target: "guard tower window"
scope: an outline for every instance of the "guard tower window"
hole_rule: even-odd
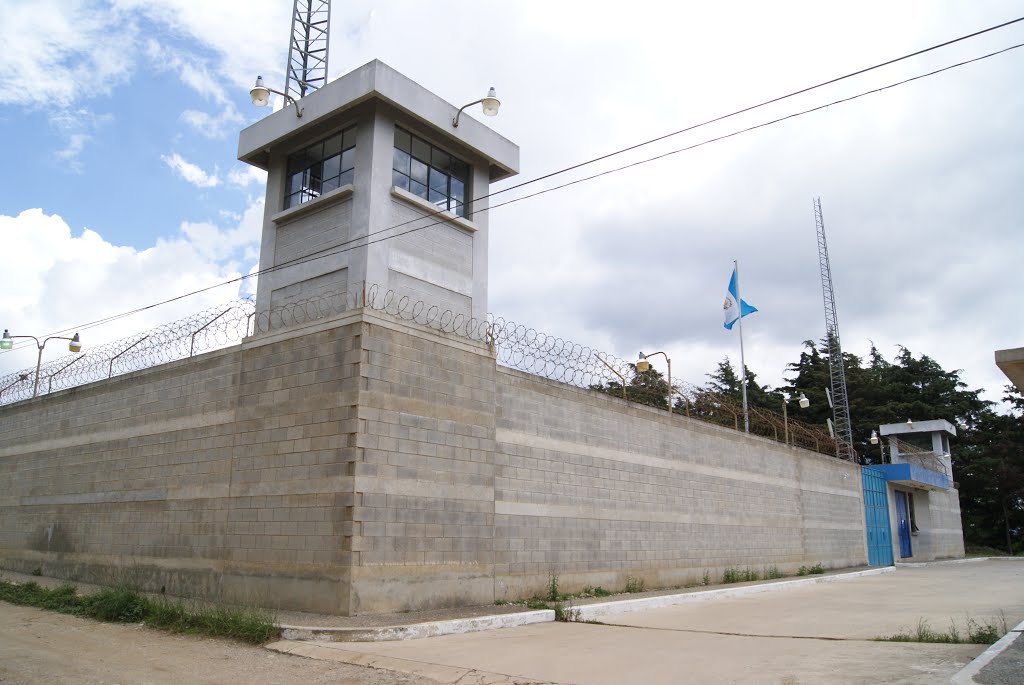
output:
[[[469,165],[400,128],[396,127],[393,161],[393,185],[408,191],[432,203],[440,209],[450,211],[459,216],[465,216],[465,189],[469,175]]]
[[[356,138],[356,130],[354,126],[289,155],[287,162],[287,175],[285,209],[307,202],[341,186],[352,183],[354,163],[354,150]]]

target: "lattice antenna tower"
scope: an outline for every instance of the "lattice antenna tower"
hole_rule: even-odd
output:
[[[330,14],[330,0],[294,0],[286,79],[285,91],[293,100],[297,100],[326,84],[328,63]]]
[[[837,457],[853,461],[857,460],[853,445],[852,432],[847,389],[837,317],[835,298],[820,198],[815,198],[813,203],[816,226],[825,315],[833,411],[833,421],[835,430]]]

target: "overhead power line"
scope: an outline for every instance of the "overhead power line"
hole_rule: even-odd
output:
[[[572,165],[477,198],[477,202],[564,174],[607,159],[731,118],[918,56],[1010,26],[1024,21],[1024,17],[1020,17],[834,78],[717,117]],[[66,332],[87,330],[120,319],[218,288],[281,269],[353,250],[435,226],[451,222],[442,209],[433,213],[394,225],[287,262],[131,310],[83,324],[66,328],[49,335],[59,335]],[[645,164],[788,120],[932,76],[1023,47],[1022,43],[876,88],[783,116],[693,144],[505,201],[473,212],[481,213]],[[435,222],[394,233],[389,232],[407,225],[438,217]],[[370,240],[373,235],[389,234]]]

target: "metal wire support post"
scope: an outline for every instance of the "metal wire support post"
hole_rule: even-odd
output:
[[[25,373],[18,374],[16,379],[12,381],[5,386],[0,389],[0,396],[7,390],[25,381],[29,378],[29,374]]]
[[[626,382],[625,377],[598,355],[595,352],[594,357],[599,361],[620,379],[623,399],[627,399]]]
[[[230,307],[211,319],[192,334],[190,346],[189,357],[193,356],[195,344],[195,337],[216,321],[227,314],[230,310]]]
[[[126,353],[139,345],[150,337],[149,335],[145,335],[111,358],[108,369],[108,378],[112,377],[112,369],[115,361]]]
[[[843,358],[839,334],[835,298],[820,198],[814,198],[813,204],[816,226],[825,316],[833,410],[833,421],[835,425],[837,457],[853,461],[857,461],[853,445],[851,423]]]
[[[48,376],[48,387],[47,392],[48,394],[52,392],[53,384],[53,379],[63,371],[72,365],[86,358],[85,357],[77,356],[53,373]]]
[[[294,0],[285,88],[285,93],[294,100],[298,100],[314,90],[321,88],[326,84],[328,72],[329,35],[330,17],[330,0]]]

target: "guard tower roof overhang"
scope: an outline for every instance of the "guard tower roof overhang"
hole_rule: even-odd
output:
[[[1018,390],[1024,391],[1024,347],[1019,348],[1009,349],[995,351],[995,361],[997,365]]]
[[[913,422],[912,428],[905,423],[887,424],[881,425],[879,431],[882,436],[921,433],[925,433],[944,432],[953,437],[957,435],[955,426],[946,420],[940,419]]]
[[[339,78],[301,99],[298,103],[303,115],[297,118],[294,105],[288,105],[243,130],[239,137],[238,160],[268,170],[270,150],[301,140],[305,133],[319,129],[356,107],[375,100],[388,104],[444,138],[452,139],[487,160],[491,183],[517,174],[519,169],[519,147],[464,112],[456,129],[451,123],[459,109],[378,60],[374,60]]]

